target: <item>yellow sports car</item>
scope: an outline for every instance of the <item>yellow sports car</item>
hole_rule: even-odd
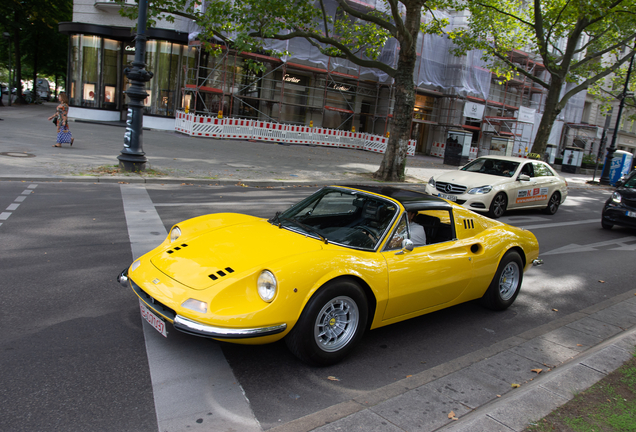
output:
[[[347,355],[368,329],[373,329],[478,298],[488,308],[502,310],[511,305],[519,293],[524,271],[538,263],[539,244],[532,233],[476,214],[448,201],[410,190],[387,187],[333,187],[324,188],[268,220],[245,215],[228,213],[205,215],[176,224],[163,243],[137,260],[119,275],[118,280],[138,295],[143,318],[166,337],[168,324],[186,333],[234,343],[261,344],[284,339],[292,352],[303,361],[316,365],[334,364]]]

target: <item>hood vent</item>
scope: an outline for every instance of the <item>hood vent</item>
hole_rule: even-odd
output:
[[[218,277],[223,277],[234,272],[233,268],[227,267],[223,270],[220,270],[215,273],[210,274],[208,277],[213,280],[216,280],[220,278]]]
[[[179,246],[174,247],[174,248],[167,251],[166,253],[169,254],[173,254],[173,253],[182,249],[188,246],[188,245],[184,243]]]

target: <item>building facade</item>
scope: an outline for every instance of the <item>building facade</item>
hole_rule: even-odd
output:
[[[304,40],[274,41],[269,48],[290,54],[281,58],[236,52],[225,45],[216,57],[202,49],[196,37],[198,28],[190,21],[176,16],[174,24],[159,20],[158,27],[149,29],[146,59],[147,69],[155,75],[147,85],[148,97],[145,102],[144,127],[173,130],[177,111],[211,115],[370,133],[384,136],[391,131],[394,100],[392,82],[389,76],[375,69],[362,68],[344,60],[327,58]],[[478,154],[507,154],[525,156],[531,147],[543,107],[544,91],[523,78],[502,82],[488,71],[477,50],[461,58],[451,55],[451,40],[437,36],[420,34],[417,47],[418,61],[414,75],[416,102],[412,115],[411,138],[417,142],[416,152],[441,156],[445,144],[451,135],[468,141]],[[112,0],[74,0],[73,22],[59,24],[60,31],[70,35],[67,91],[70,97],[70,117],[107,121],[124,121],[128,109],[125,91],[129,83],[123,71],[134,59],[134,23],[118,15],[119,6]],[[550,142],[557,146],[561,146],[563,125],[580,123],[585,95],[574,100],[555,126]],[[536,75],[545,74],[545,68],[528,53],[512,52],[511,59]],[[389,40],[380,56],[381,61],[394,65],[397,58],[397,43]],[[259,73],[248,66],[255,61],[261,65]],[[456,25],[462,25],[466,17],[455,16]]]

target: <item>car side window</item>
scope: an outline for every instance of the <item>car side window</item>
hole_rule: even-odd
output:
[[[385,248],[385,250],[391,250],[400,249],[404,239],[408,238],[408,227],[406,218],[406,214],[403,214],[401,219],[391,236],[390,239]]]
[[[533,162],[533,167],[535,174],[535,176],[540,177],[548,176],[552,176],[553,174],[550,169],[547,168],[543,163],[537,162]]]
[[[521,171],[521,174],[524,174],[529,176],[530,177],[534,177],[533,166],[532,168],[532,163],[527,163],[522,167]]]

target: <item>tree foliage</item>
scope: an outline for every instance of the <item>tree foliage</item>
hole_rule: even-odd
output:
[[[11,35],[10,41],[2,40],[0,47],[2,53],[3,65],[8,68],[8,43],[11,43],[12,65],[15,75],[15,84],[24,79],[33,79],[36,75],[57,76],[62,77],[66,75],[67,63],[68,37],[58,32],[58,23],[62,21],[71,21],[73,0],[3,0],[0,4],[0,30]],[[21,97],[22,90],[18,84],[17,89]]]
[[[202,30],[199,38],[204,41],[223,40],[239,51],[256,52],[265,50],[267,39],[286,40],[302,37],[327,56],[344,58],[359,66],[379,69],[393,78],[396,90],[391,137],[382,163],[376,174],[377,178],[388,181],[401,181],[405,178],[406,155],[415,96],[413,80],[418,32],[441,33],[447,21],[435,19],[434,9],[450,6],[450,0],[381,0],[373,7],[346,0],[290,0],[214,0],[206,3],[205,8],[199,8],[196,3],[186,0],[155,0],[150,3],[148,15],[150,23],[159,19],[174,20],[173,15],[196,20]],[[383,47],[389,38],[393,38],[400,44],[397,64],[386,64],[378,60]],[[135,20],[137,12],[135,8],[122,8],[122,13]],[[423,19],[428,13],[429,19]]]
[[[587,89],[600,94],[600,88],[607,85],[606,79],[623,74],[629,61],[634,54],[634,43],[636,39],[636,0],[467,0],[470,13],[469,28],[458,41],[462,51],[476,47],[482,49],[492,63],[492,70],[504,77],[522,76],[546,90],[544,113],[532,149],[533,153],[544,154],[553,123],[572,96]],[[546,76],[537,75],[522,65],[513,62],[508,54],[515,49],[538,54],[547,72]],[[564,85],[569,83],[567,91],[563,91]]]

